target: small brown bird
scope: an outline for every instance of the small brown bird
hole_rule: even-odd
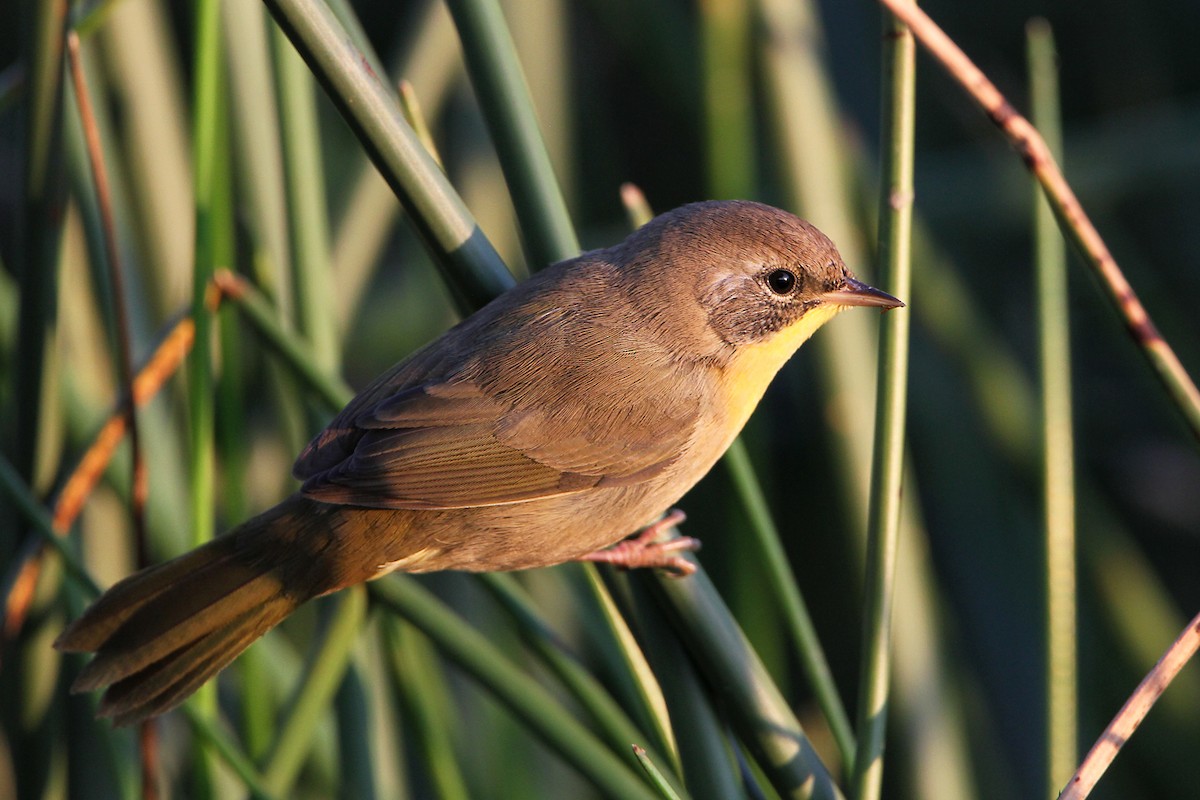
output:
[[[59,650],[97,652],[72,687],[80,692],[108,686],[99,713],[126,725],[173,708],[305,601],[392,572],[517,570],[581,559],[614,561],[628,566],[682,566],[672,547],[640,538],[597,553],[650,522],[706,474],[744,425],[776,372],[812,333],[847,305],[895,308],[903,303],[852,278],[831,241],[804,220],[769,206],[739,201],[696,203],[661,215],[617,245],[553,265],[514,288],[381,376],[350,403],[302,452],[293,469],[302,486],[291,498],[190,553],[132,575],[113,586],[57,639]]]

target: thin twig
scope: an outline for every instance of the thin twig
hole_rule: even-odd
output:
[[[1088,796],[1119,751],[1139,726],[1153,705],[1178,673],[1200,647],[1200,614],[1196,615],[1142,681],[1098,739],[1060,795],[1060,800],[1082,800]]]
[[[136,411],[132,396],[133,373],[130,329],[125,299],[123,267],[118,246],[108,178],[97,124],[83,71],[78,33],[70,31],[67,38],[70,70],[94,183],[111,283],[113,305],[117,329],[117,344],[120,384],[123,388],[132,456],[131,511],[137,547],[138,567],[145,567],[149,562],[145,526],[145,509],[147,488],[146,473],[140,445]]]
[[[68,531],[111,460],[116,448],[128,430],[130,402],[128,394],[120,399],[65,484],[54,507],[55,530],[64,535]],[[182,317],[173,326],[162,342],[132,381],[132,405],[139,407],[144,405],[157,394],[168,379],[177,371],[193,344],[195,329],[192,317]]]
[[[921,43],[967,91],[1005,135],[1040,183],[1063,229],[1101,281],[1130,334],[1146,356],[1173,400],[1184,416],[1194,436],[1200,441],[1200,392],[1169,345],[1162,337],[1065,179],[1045,142],[1036,129],[1010,105],[997,88],[970,60],[965,54],[919,7],[903,0],[879,0],[906,24]]]
[[[130,402],[125,395],[117,403],[59,493],[53,509],[52,530],[61,538],[67,534],[106,469],[128,428]],[[175,323],[151,357],[132,381],[133,406],[140,407],[149,402],[177,370],[192,347],[195,330],[192,317],[182,316]],[[33,541],[19,559],[9,593],[4,600],[4,640],[9,641],[19,632],[27,615],[40,571],[43,541]],[[238,283],[214,279],[206,299],[209,312],[214,312],[223,298],[235,297],[245,289]]]

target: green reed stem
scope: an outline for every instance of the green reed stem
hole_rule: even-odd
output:
[[[448,5],[458,30],[469,74],[498,154],[522,231],[529,264],[533,270],[578,255],[580,247],[538,126],[530,93],[498,0],[449,0]]]
[[[1043,521],[1045,541],[1046,631],[1046,785],[1051,797],[1073,773],[1078,759],[1074,458],[1066,249],[1054,215],[1039,185],[1034,181],[1034,222],[1042,417],[1043,473]],[[1057,65],[1053,34],[1047,21],[1038,19],[1027,26],[1032,118],[1056,158],[1061,158],[1062,142]]]
[[[513,285],[513,278],[456,193],[403,118],[394,90],[382,82],[382,77],[363,65],[363,57],[325,3],[320,0],[266,0],[271,12],[319,80],[407,211],[436,261],[461,310],[470,312]]]
[[[465,625],[415,580],[407,576],[399,575],[370,583],[372,596],[417,626],[448,655],[485,686],[551,748],[557,752],[602,791],[615,797],[648,800],[658,797],[628,763],[624,762],[566,712],[533,678],[507,658],[480,633]]]
[[[853,728],[841,699],[824,651],[773,519],[744,443],[739,436],[725,454],[724,460],[749,519],[749,529],[760,552],[759,561],[766,570],[768,584],[796,646],[803,670],[829,725],[844,764],[852,764],[856,747]]]
[[[207,292],[216,264],[219,234],[218,187],[217,170],[221,168],[223,106],[221,82],[222,67],[219,31],[220,3],[216,0],[199,0],[195,7],[195,81],[193,101],[193,184],[195,215],[192,314],[195,330],[193,349],[188,359],[188,388],[190,544],[197,546],[209,540],[214,530],[214,379],[212,369],[212,339],[213,321],[206,306]],[[210,683],[197,692],[189,705],[201,716],[213,718],[216,712],[215,685]],[[203,750],[198,748],[195,792],[206,797],[213,792],[210,764]]]
[[[366,590],[360,585],[339,593],[328,619],[320,644],[308,666],[273,745],[271,754],[263,769],[263,782],[270,792],[283,796],[292,794],[293,784],[312,745],[315,730],[335,694],[349,664],[351,651],[361,630],[366,611]]]
[[[842,796],[792,711],[704,571],[700,569],[687,579],[678,579],[656,571],[653,576],[676,622],[676,629],[693,655],[698,668],[705,674],[742,739],[757,759],[778,793],[785,798],[811,798],[833,800]]]
[[[891,661],[891,634],[895,565],[901,520],[910,312],[903,308],[887,314],[880,330],[880,355],[877,385],[874,458],[867,534],[863,649],[858,708],[858,748],[854,761],[852,785],[856,799],[873,800],[881,795]],[[880,281],[884,289],[901,297],[910,297],[915,109],[915,44],[910,31],[889,15],[885,20],[884,50],[882,171],[884,176],[880,206]]]
[[[312,75],[286,38],[275,29],[272,38],[276,84],[279,101],[281,139],[286,192],[296,328],[307,340],[312,357],[325,371],[336,371],[340,360],[340,348],[336,329],[335,306],[330,300],[335,294],[331,262],[323,158]]]
[[[504,607],[514,619],[523,638],[596,723],[605,739],[623,756],[628,752],[622,749],[634,742],[646,743],[646,734],[639,731],[630,718],[594,676],[566,651],[565,646],[535,610],[519,583],[507,573],[488,573],[480,575],[480,581]],[[674,756],[669,747],[669,738],[661,731],[654,731],[658,745],[647,745],[656,760],[677,765],[677,757],[668,762],[658,751]]]

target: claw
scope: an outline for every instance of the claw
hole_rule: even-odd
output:
[[[691,576],[696,570],[696,565],[676,553],[700,550],[701,542],[693,537],[679,536],[663,541],[657,541],[660,536],[669,529],[681,523],[687,518],[680,509],[672,509],[667,515],[643,529],[636,536],[624,540],[609,548],[580,556],[576,560],[614,564],[622,569],[649,568],[669,569],[679,577]]]

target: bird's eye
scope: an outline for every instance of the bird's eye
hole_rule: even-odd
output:
[[[778,269],[771,272],[766,279],[768,285],[772,291],[779,295],[787,295],[796,289],[797,281],[796,275],[791,271],[784,269]]]

